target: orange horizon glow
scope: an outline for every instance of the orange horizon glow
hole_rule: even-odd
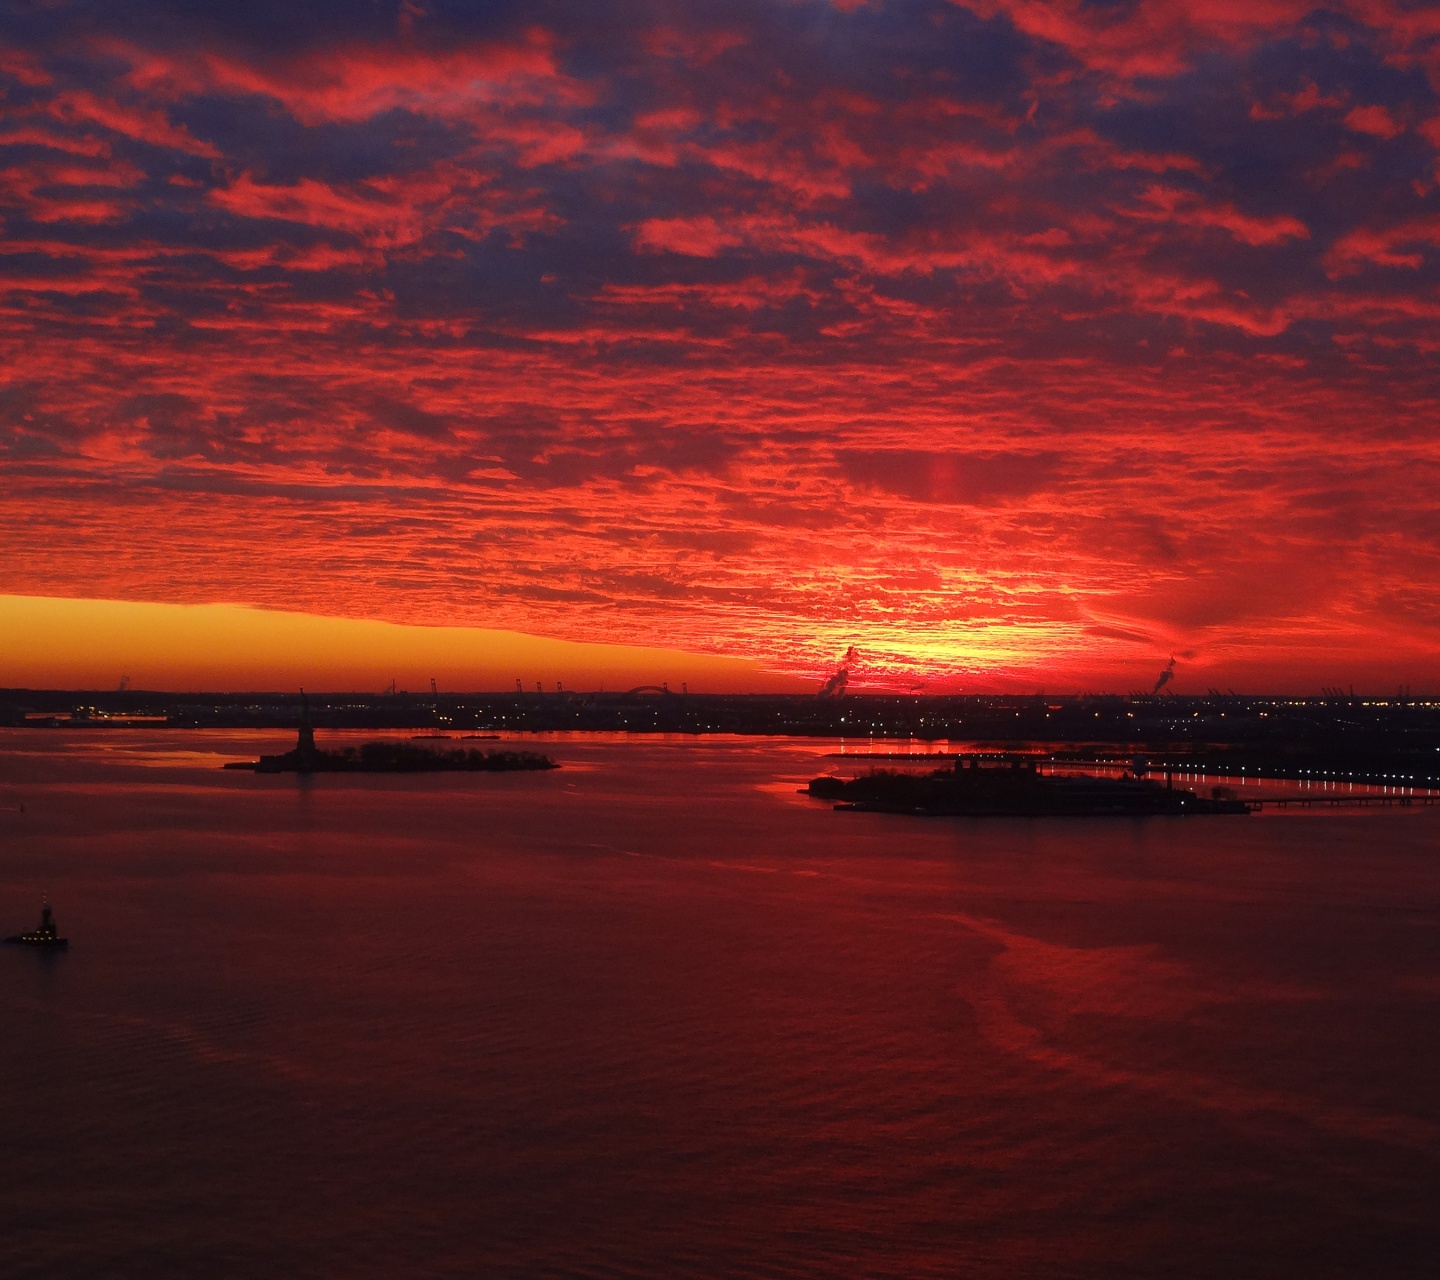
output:
[[[752,659],[658,647],[585,643],[486,628],[407,625],[224,604],[190,605],[0,595],[0,689],[115,689],[123,679],[130,689],[163,692],[244,692],[306,688],[314,692],[381,692],[393,682],[399,691],[427,692],[432,678],[444,692],[513,692],[518,677],[524,690],[614,691],[663,685],[696,693],[816,693],[820,682],[807,674],[768,670]],[[1145,693],[1158,673],[1141,669],[1102,673],[1056,667],[982,673],[958,681],[949,659],[938,663],[927,681],[918,662],[893,671],[860,651],[848,665],[851,693],[995,694]],[[1242,692],[1314,694],[1318,688],[1286,668],[1257,665],[1241,672]],[[1389,670],[1377,669],[1356,652],[1350,667],[1354,679],[1336,673],[1326,684],[1357,684],[1361,692],[1393,693]],[[1179,659],[1168,688],[1171,693],[1204,693],[1219,673]],[[1431,692],[1434,686],[1419,680],[1410,689],[1415,694]]]
[[[0,688],[116,689],[122,679],[133,689],[166,692],[270,691],[300,687],[316,692],[379,692],[394,682],[398,690],[428,693],[431,679],[445,692],[513,692],[517,677],[529,693],[539,681],[546,690],[612,690],[668,683],[676,693],[687,683],[693,692],[795,691],[800,683],[759,670],[752,661],[685,653],[674,649],[583,644],[481,628],[406,627],[378,621],[325,617],[228,605],[171,605],[110,601],[0,596],[0,632],[6,639],[0,659]]]

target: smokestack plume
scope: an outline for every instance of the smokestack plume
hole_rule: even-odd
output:
[[[846,651],[841,660],[840,666],[825,682],[817,695],[822,698],[841,697],[849,683],[851,665],[859,660],[858,650],[852,645]]]
[[[1161,671],[1152,690],[1152,696],[1158,693],[1172,680],[1176,663],[1174,656],[1172,655],[1166,668]]]

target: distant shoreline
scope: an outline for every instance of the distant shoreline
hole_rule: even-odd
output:
[[[1236,694],[1030,695],[883,695],[847,692],[844,696],[679,693],[662,689],[611,693],[331,694],[309,697],[309,720],[317,730],[456,734],[608,733],[820,738],[854,745],[860,755],[873,742],[882,754],[909,740],[923,755],[961,749],[1039,752],[1064,761],[1128,760],[1138,755],[1193,772],[1391,786],[1440,787],[1440,699],[1401,693],[1377,696],[1330,691],[1314,697]],[[182,694],[124,690],[93,692],[0,689],[0,726],[69,730],[114,728],[294,731],[302,715],[302,697],[282,693]]]

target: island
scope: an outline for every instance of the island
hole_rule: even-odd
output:
[[[439,750],[399,741],[375,741],[335,751],[322,750],[316,746],[307,704],[303,707],[296,748],[283,754],[261,755],[257,761],[227,762],[222,768],[268,774],[287,773],[307,774],[326,772],[338,773],[495,772],[535,771],[555,769],[560,766],[546,755],[530,751],[465,749]]]
[[[1248,814],[1255,807],[1217,786],[1208,797],[1175,786],[1168,773],[1164,784],[1143,776],[1143,770],[1117,777],[1042,774],[1034,757],[1014,756],[997,757],[959,756],[952,767],[924,773],[878,770],[848,780],[830,775],[814,778],[805,790],[813,797],[835,801],[836,809],[928,816],[1004,816],[1049,817]]]

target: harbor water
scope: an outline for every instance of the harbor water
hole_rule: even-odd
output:
[[[0,934],[32,929],[48,894],[69,952],[0,948],[0,1130],[11,1171],[0,1199],[0,1276],[41,1277],[1219,1277],[1431,1276],[1440,1244],[1440,808],[1269,812],[1236,818],[928,819],[840,812],[798,793],[838,744],[815,740],[552,735],[503,743],[548,752],[564,767],[542,774],[260,776],[220,766],[290,746],[287,734],[156,730],[0,730]],[[376,736],[328,734],[325,746]]]

